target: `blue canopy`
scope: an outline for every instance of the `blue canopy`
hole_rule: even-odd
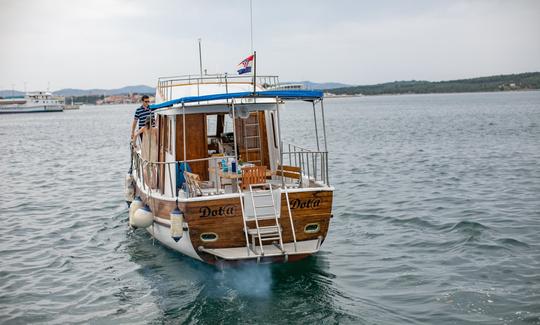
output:
[[[150,105],[150,109],[156,109],[169,107],[175,104],[205,101],[209,101],[239,98],[278,98],[288,100],[302,100],[311,101],[318,100],[323,98],[323,91],[303,90],[272,90],[274,91],[248,92],[243,92],[219,94],[199,96],[194,96],[184,97],[157,104]]]

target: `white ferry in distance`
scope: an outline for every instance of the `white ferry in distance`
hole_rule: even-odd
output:
[[[64,110],[64,101],[62,97],[54,97],[50,92],[39,91],[35,92],[30,92],[26,94],[24,98],[12,98],[0,99],[0,114],[4,113],[23,113],[46,112],[60,112]]]

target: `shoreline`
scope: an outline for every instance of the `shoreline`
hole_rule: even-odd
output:
[[[334,99],[356,97],[366,97],[389,96],[395,96],[418,95],[440,95],[463,94],[483,94],[506,93],[514,93],[529,92],[540,91],[540,89],[521,89],[517,90],[495,91],[482,91],[460,92],[440,92],[418,93],[395,93],[375,94],[363,95],[365,94],[343,95],[330,95],[332,96],[325,95],[324,98],[327,99]]]

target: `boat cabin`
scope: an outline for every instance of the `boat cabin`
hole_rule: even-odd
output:
[[[302,187],[315,187],[328,186],[327,157],[322,93],[317,91],[293,90],[264,90],[277,88],[277,77],[258,77],[264,80],[254,93],[251,80],[242,84],[245,77],[206,76],[201,79],[188,76],[159,80],[156,94],[157,102],[151,106],[156,116],[156,130],[151,134],[152,140],[144,142],[138,147],[140,156],[136,163],[139,168],[143,167],[149,171],[141,174],[144,186],[148,185],[155,194],[182,199],[197,196],[219,195],[237,192],[246,188],[247,176],[242,174],[243,169],[264,165],[264,183],[270,183],[275,186]],[[318,148],[310,150],[282,142],[279,113],[286,100],[301,100],[312,104],[314,145]],[[172,99],[171,88],[186,87],[180,98]],[[217,88],[224,88],[229,92],[215,94]],[[197,181],[186,180],[184,172]],[[320,148],[320,142],[324,143],[324,149]],[[195,89],[198,94],[191,96]],[[320,115],[318,125],[316,115]],[[203,89],[206,94],[200,95]]]

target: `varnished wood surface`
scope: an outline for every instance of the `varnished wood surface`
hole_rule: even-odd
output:
[[[166,147],[168,144],[168,125],[166,116],[158,115],[159,142],[158,147],[159,145],[158,162],[165,162],[165,157]],[[165,165],[159,165],[159,171],[158,186],[161,193],[164,193],[165,179]]]
[[[187,160],[204,158],[208,157],[207,131],[206,126],[206,114],[186,114],[185,116],[187,145],[186,146],[186,152]],[[178,114],[176,121],[176,160],[179,161],[184,160],[183,123],[183,116]],[[189,164],[193,173],[198,174],[202,180],[208,180],[208,161],[201,161],[199,162],[191,162]]]
[[[209,248],[242,247],[246,245],[241,208],[239,198],[231,198],[183,203],[179,203],[179,207],[183,211],[185,220],[188,224],[190,237],[195,248],[202,246]],[[333,191],[314,191],[312,192],[305,192],[289,193],[294,226],[297,241],[316,239],[321,236],[325,238],[328,231],[332,208]],[[293,236],[284,193],[282,193],[281,217],[278,219],[282,229],[282,237],[284,242],[293,242]],[[151,199],[148,203],[147,197],[141,195],[142,200],[147,203],[157,216],[169,220],[169,214],[175,207],[175,203]],[[218,234],[218,240],[211,242],[201,241],[200,234],[210,232]],[[320,229],[317,233],[304,233],[304,227],[311,223],[319,223]],[[260,220],[260,226],[271,225],[275,224],[275,220]],[[254,222],[250,221],[247,227],[255,228]]]
[[[265,112],[260,111],[262,112],[258,112],[258,116],[261,134],[260,135],[261,146],[262,158],[262,164],[260,165],[266,166],[270,169],[269,147],[268,149],[268,131],[266,125],[266,123]]]

